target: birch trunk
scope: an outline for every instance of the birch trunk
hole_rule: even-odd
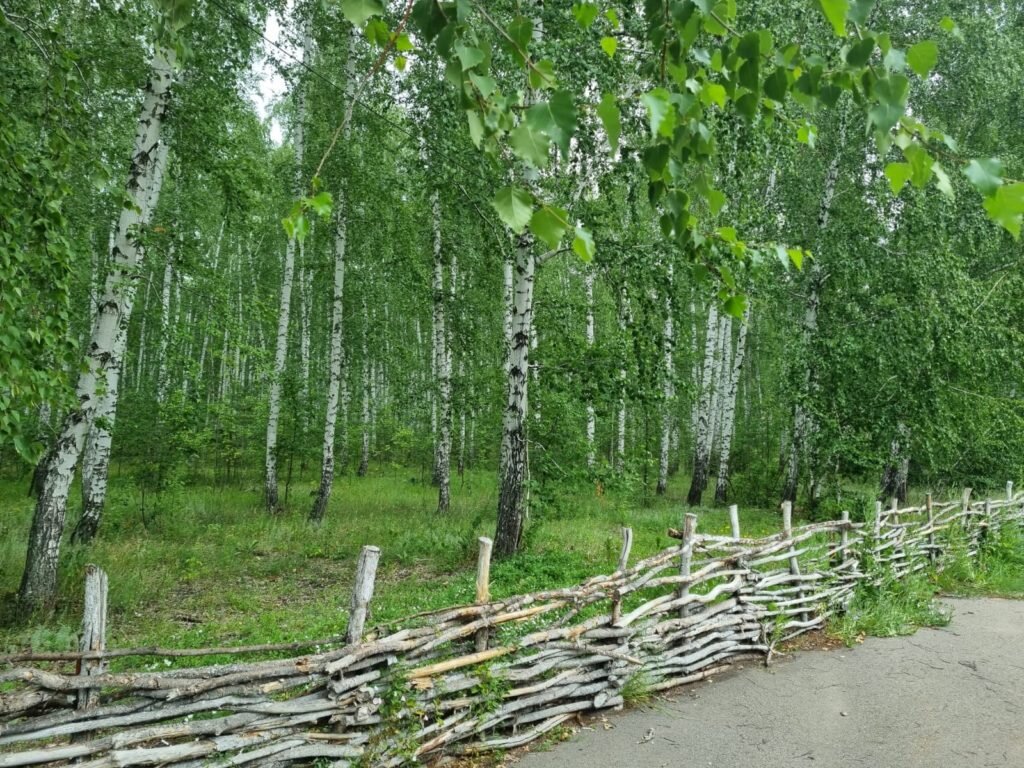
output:
[[[304,435],[308,428],[308,410],[310,386],[310,343],[312,299],[312,272],[309,268],[305,258],[304,244],[299,243],[299,260],[300,266],[299,283],[301,302],[300,325],[300,360],[301,382],[299,405],[301,411],[302,431]]]
[[[362,302],[362,335],[361,339],[362,363],[362,384],[361,453],[360,462],[357,473],[359,477],[363,477],[367,474],[370,448],[370,430],[371,364],[369,353],[368,333],[369,317],[367,303],[364,295]]]
[[[594,296],[593,292],[594,284],[594,275],[592,267],[586,266],[584,274],[584,284],[586,300],[586,341],[588,352],[592,352],[595,342]],[[593,394],[588,386],[586,413],[587,466],[591,469],[595,466],[596,456],[595,444],[596,440],[596,415],[593,400]]]
[[[462,393],[460,399],[461,404],[459,418],[459,449],[457,461],[457,472],[460,477],[464,475],[466,463],[467,412],[467,398],[465,384],[465,372],[464,355],[460,357],[458,371],[458,379],[460,390]]]
[[[134,389],[137,391],[141,390],[145,368],[146,333],[147,317],[150,296],[152,285],[152,271],[150,271],[147,277],[140,328],[138,347],[138,354],[136,362],[135,371]],[[95,325],[95,319],[92,324]]]
[[[746,351],[746,340],[749,323],[750,310],[748,306],[742,321],[725,397],[722,423],[718,473],[715,492],[715,503],[726,503],[729,481],[729,467],[731,446],[734,430],[737,393]]]
[[[802,398],[798,398],[795,404],[792,437],[790,444],[782,499],[795,502],[800,474],[801,459],[807,459],[811,473],[815,470],[811,456],[811,445],[817,432],[817,424],[812,414],[808,411]],[[810,348],[816,332],[821,290],[825,278],[820,261],[817,257],[812,263],[809,278],[809,290],[801,337],[804,359],[803,394],[810,394],[814,377]],[[817,242],[821,242],[822,233],[828,228],[832,202],[839,173],[839,156],[838,152],[833,158],[826,173],[818,216]],[[839,131],[840,145],[845,142],[845,120],[841,120]],[[816,497],[817,481],[812,481],[812,502]],[[816,248],[816,255],[820,255],[820,248]]]
[[[690,439],[695,447],[697,443],[698,426],[700,409],[700,393],[702,393],[700,360],[698,356],[698,347],[697,310],[694,302],[691,298],[689,309],[691,321],[690,348],[691,360],[691,381],[694,394],[691,409],[691,424]]]
[[[533,237],[527,232],[517,236],[512,274],[510,312],[505,324],[510,341],[506,362],[507,398],[503,421],[503,436],[501,450],[501,470],[497,525],[495,539],[495,552],[500,556],[512,555],[519,549],[527,508],[525,489],[528,462],[526,427],[528,404],[530,333],[533,321],[533,296],[536,265]]]
[[[137,125],[125,194],[128,204],[122,207],[116,229],[114,249],[86,355],[86,365],[77,382],[77,405],[67,414],[49,454],[42,492],[38,497],[29,537],[25,569],[17,598],[23,611],[32,611],[52,603],[56,593],[60,543],[65,523],[69,490],[88,429],[99,403],[98,384],[122,365],[126,335],[123,331],[129,323],[143,251],[141,227],[158,200],[161,181],[160,138],[172,86],[175,51],[158,46],[154,52],[150,76],[145,87],[141,113]]]
[[[343,307],[345,262],[347,247],[347,187],[343,184],[338,192],[334,209],[335,225],[333,289],[328,382],[320,482],[310,515],[310,521],[319,522],[324,519],[332,491],[335,471],[335,450],[336,430],[344,361],[343,336]],[[350,36],[345,70],[346,76],[345,92],[347,113],[344,139],[347,143],[349,139],[355,82],[355,64],[354,47]]]
[[[895,497],[901,504],[907,501],[907,485],[909,469],[909,449],[910,431],[902,421],[897,427],[896,434],[890,444],[890,458],[884,470],[881,483],[881,499],[885,501]]]
[[[667,491],[672,433],[673,429],[674,399],[675,388],[673,354],[674,340],[674,328],[671,297],[672,270],[670,265],[668,275],[668,290],[664,298],[665,320],[663,336],[663,396],[664,400],[662,417],[658,480],[656,490],[657,495],[664,495]]]
[[[438,513],[447,513],[450,505],[450,469],[452,422],[451,389],[451,364],[446,327],[446,298],[442,238],[442,215],[439,190],[434,189],[431,200],[434,242],[433,240],[433,338],[435,381],[435,402],[437,406],[437,429],[435,433],[435,444],[433,482],[438,488]]]
[[[451,360],[447,346],[447,336],[445,319],[444,264],[441,236],[441,204],[438,190],[434,189],[430,202],[434,236],[432,297],[433,303],[433,357],[435,418],[433,483],[437,486],[437,512],[447,512],[449,505],[452,453],[452,377]]]
[[[705,339],[704,360],[702,370],[697,411],[696,436],[694,447],[693,471],[687,501],[690,506],[696,506],[700,504],[703,491],[706,487],[710,458],[712,398],[715,385],[714,377],[716,354],[716,350],[719,346],[719,321],[717,304],[713,299],[709,309]]]
[[[290,237],[285,249],[273,372],[270,384],[269,403],[266,435],[264,500],[267,511],[276,512],[280,508],[278,490],[277,465],[277,445],[281,403],[281,392],[287,354],[291,299],[294,276],[296,240]],[[296,197],[303,193],[303,177],[305,101],[301,86],[297,87],[296,123],[294,140],[295,162],[295,174],[294,189]],[[305,66],[311,43],[307,30],[304,34],[301,61]]]
[[[727,373],[731,359],[732,335],[732,318],[719,314],[719,338],[714,367],[714,388],[712,398],[708,440],[705,453],[709,458],[708,472],[705,476],[705,484],[710,472],[710,457],[714,455],[714,450],[719,441],[725,396]]]
[[[171,306],[171,291],[174,278],[174,266],[175,246],[173,240],[172,244],[167,253],[164,268],[161,299],[161,313],[160,340],[158,348],[157,373],[157,403],[161,404],[165,401],[167,390],[167,359],[171,322],[170,310]]]
[[[627,418],[626,387],[627,372],[625,363],[626,355],[623,349],[622,361],[619,371],[619,399],[617,411],[617,425],[615,449],[613,464],[616,471],[620,473],[624,471],[625,465],[626,432]],[[627,332],[629,323],[628,297],[624,287],[620,294],[619,317],[620,332],[624,339]]]

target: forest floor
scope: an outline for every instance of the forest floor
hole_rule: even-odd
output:
[[[843,768],[864,766],[1024,766],[1024,742],[1018,733],[1024,706],[1024,671],[1019,653],[1024,640],[1024,601],[989,599],[952,599],[953,619],[948,628],[922,629],[911,637],[871,638],[851,649],[799,652],[771,668],[750,664],[707,682],[679,689],[622,714],[590,719],[572,741],[522,753],[514,764],[523,768],[608,768],[624,766],[651,768],[680,765],[709,766],[757,765],[766,768],[789,768],[800,765],[822,765]]]
[[[259,483],[221,488],[193,483],[144,498],[130,478],[115,466],[100,536],[89,548],[75,546],[65,539],[60,580],[61,600],[52,616],[26,627],[0,620],[0,652],[19,650],[51,651],[73,649],[79,628],[84,565],[95,562],[110,574],[108,647],[202,647],[314,640],[343,634],[356,557],[362,545],[373,544],[383,549],[371,622],[388,622],[420,611],[473,601],[477,537],[493,535],[497,490],[492,471],[474,471],[453,480],[451,514],[436,517],[436,490],[414,470],[395,468],[363,478],[344,476],[336,481],[326,522],[314,528],[305,521],[314,488],[313,479],[291,485],[287,513],[271,517],[262,508]],[[621,544],[621,525],[634,528],[633,561],[668,547],[667,528],[679,526],[689,479],[677,474],[666,496],[642,498],[637,492],[606,490],[600,486],[568,487],[534,502],[525,552],[491,567],[492,594],[496,597],[572,585],[594,574],[613,571]],[[0,600],[9,607],[20,580],[33,503],[26,495],[27,479],[0,481]],[[766,510],[740,509],[744,534],[755,536],[778,531],[779,515]],[[701,532],[727,533],[730,527],[725,509],[699,509]],[[73,490],[68,531],[77,517],[77,489]]]

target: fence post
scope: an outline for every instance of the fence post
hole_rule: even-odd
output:
[[[937,560],[935,529],[935,520],[932,493],[926,494],[926,506],[928,518],[928,525],[929,529],[928,538],[928,554],[930,562],[934,566]]]
[[[697,514],[688,513],[684,516],[683,535],[682,544],[680,550],[680,575],[689,578],[691,571],[692,554],[697,525]],[[684,598],[689,595],[690,588],[689,583],[683,583],[676,594],[679,599]],[[690,605],[682,605],[679,614],[680,618],[685,618],[689,613]]]
[[[476,604],[483,604],[490,601],[489,583],[490,573],[490,565],[493,543],[489,537],[479,537],[478,542],[479,546],[476,579]],[[478,652],[486,650],[489,637],[489,631],[487,627],[483,627],[476,631],[475,640],[475,648]]]
[[[993,538],[998,534],[999,526],[998,516],[993,513],[993,508],[991,500],[986,499],[984,503],[984,511],[986,524],[986,528],[984,534],[986,538]]]
[[[968,487],[965,487],[962,494],[961,505],[962,503],[962,511],[966,512],[969,510],[971,497],[972,493],[972,488]]]
[[[621,531],[622,535],[622,545],[616,571],[623,574],[627,569],[633,540],[633,532],[631,527],[622,527]]]
[[[849,538],[849,532],[850,514],[848,510],[844,510],[841,514],[841,522],[842,526],[840,532],[840,567],[845,566],[848,558]]]
[[[80,651],[85,653],[105,651],[108,585],[108,575],[98,566],[89,563],[85,570],[85,590],[82,629],[79,647]],[[89,658],[79,660],[78,674],[84,676],[96,676],[104,673],[108,663],[102,658]],[[77,709],[81,710],[93,708],[98,703],[99,689],[85,688],[78,690]]]
[[[734,504],[728,508],[730,521],[732,538],[737,540],[741,537],[739,516],[738,505]]]
[[[373,596],[376,572],[381,552],[378,547],[367,545],[362,548],[358,562],[356,577],[351,599],[350,618],[346,636],[347,643],[357,643],[361,641],[365,625],[369,612],[369,606]]]
[[[789,568],[791,575],[797,577],[794,585],[798,588],[796,593],[799,598],[804,598],[804,593],[802,589],[801,572],[795,546],[791,543],[790,548]],[[793,532],[792,519],[792,502],[787,500],[782,503],[783,527],[783,532],[788,539],[792,539]],[[800,615],[802,621],[809,621],[809,615],[806,611],[802,611]]]
[[[1013,496],[1014,482],[1011,480],[1006,482],[1006,496],[1008,502],[1012,502]]]

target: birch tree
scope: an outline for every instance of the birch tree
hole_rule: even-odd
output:
[[[278,426],[280,418],[282,381],[287,357],[291,303],[295,267],[296,235],[294,231],[288,237],[284,256],[273,369],[270,385],[266,439],[264,485],[264,502],[268,511],[275,512],[280,509],[278,490],[277,461]],[[304,161],[305,100],[301,81],[296,86],[296,114],[293,135],[295,162],[295,195],[301,195],[304,190]],[[304,21],[303,30],[301,62],[305,65],[313,44]]]
[[[324,519],[333,488],[335,468],[335,443],[340,391],[343,378],[344,354],[343,342],[345,261],[348,239],[348,207],[349,203],[347,179],[340,182],[335,199],[334,218],[332,309],[330,331],[330,355],[322,453],[320,482],[310,515],[310,521],[318,522]],[[347,145],[350,140],[356,76],[355,42],[351,35],[347,40],[347,54],[345,68],[345,81],[346,111],[343,137]]]
[[[732,444],[735,428],[735,418],[737,393],[746,353],[746,341],[750,317],[749,305],[740,324],[739,334],[729,376],[723,407],[723,415],[721,426],[719,461],[715,493],[715,502],[721,504],[726,502],[729,482],[729,468]]]
[[[690,506],[696,506],[700,504],[703,492],[707,484],[713,434],[712,420],[714,408],[714,396],[716,389],[716,364],[720,350],[720,322],[717,302],[712,302],[709,307],[705,335],[705,341],[698,400],[696,432],[694,444],[693,471],[687,501]]]
[[[158,41],[154,49],[149,77],[143,90],[143,100],[136,131],[125,191],[126,205],[122,208],[116,229],[110,266],[86,355],[86,369],[80,374],[76,390],[77,404],[65,417],[48,457],[42,491],[38,497],[29,538],[26,565],[18,595],[23,610],[35,610],[52,603],[56,593],[56,581],[61,538],[65,523],[69,490],[86,435],[100,402],[99,391],[111,371],[119,369],[124,356],[125,328],[130,319],[139,271],[144,256],[142,227],[151,206],[158,202],[162,177],[159,164],[161,134],[170,99],[176,56],[174,48],[168,46],[165,38]],[[181,20],[173,26],[181,27]]]

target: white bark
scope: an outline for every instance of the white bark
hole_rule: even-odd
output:
[[[451,358],[448,346],[446,307],[447,294],[445,290],[442,230],[442,214],[439,190],[434,189],[431,198],[433,233],[433,338],[435,385],[434,389],[437,414],[437,430],[435,434],[435,446],[433,480],[438,487],[438,513],[447,513],[450,503],[450,472],[452,417],[451,394]]]
[[[175,51],[158,46],[155,50],[136,131],[125,195],[127,204],[121,208],[108,273],[86,355],[86,365],[77,382],[77,405],[65,417],[58,436],[48,456],[42,491],[38,498],[29,538],[26,566],[19,592],[19,601],[24,609],[34,609],[51,602],[55,596],[60,544],[65,522],[68,496],[76,465],[83,448],[87,431],[99,404],[98,385],[107,379],[110,371],[119,370],[123,360],[127,326],[130,320],[140,267],[144,253],[140,231],[158,200],[162,176],[160,138],[173,80]]]
[[[358,476],[362,477],[367,475],[370,449],[371,391],[371,362],[369,356],[369,344],[368,340],[369,322],[369,316],[366,298],[365,295],[362,300],[362,331],[361,342],[362,362],[361,377],[362,375],[361,453]]]
[[[714,366],[714,387],[712,399],[708,440],[706,448],[708,457],[712,456],[719,440],[725,397],[725,391],[727,383],[727,373],[731,363],[732,331],[732,318],[719,314],[719,337]]]
[[[662,418],[659,463],[659,472],[656,493],[662,495],[666,493],[669,473],[669,461],[674,420],[674,409],[675,389],[673,353],[675,339],[672,306],[672,269],[670,264],[668,271],[668,289],[664,298],[665,318],[663,337],[663,372],[662,393],[664,400]]]
[[[325,517],[332,490],[335,470],[335,444],[340,390],[343,377],[344,354],[343,341],[343,307],[345,262],[347,247],[347,236],[348,210],[347,188],[343,183],[336,196],[334,214],[335,228],[333,288],[328,381],[324,434],[322,449],[321,480],[310,516],[311,520],[318,522]],[[350,36],[346,64],[346,94],[347,108],[351,105],[355,84],[355,64],[354,47]],[[348,142],[350,121],[347,120],[344,139]]]
[[[295,264],[295,238],[289,238],[285,252],[283,267],[273,373],[270,385],[268,417],[266,432],[265,471],[265,483],[264,496],[266,508],[270,511],[277,511],[279,506],[276,452],[281,403],[281,389],[287,355],[288,333]],[[306,110],[303,92],[300,86],[297,90],[296,124],[294,137],[295,171],[294,191],[297,196],[303,194],[304,125]],[[307,30],[304,34],[301,62],[305,65],[311,44]]]
[[[710,458],[712,401],[715,388],[715,370],[716,352],[720,344],[719,319],[717,302],[712,300],[708,313],[703,361],[701,372],[694,452],[693,473],[687,502],[692,506],[700,504],[703,491],[706,487]]]
[[[795,501],[800,472],[801,459],[810,459],[811,446],[817,433],[817,424],[812,414],[807,411],[802,400],[798,399],[794,407],[794,424],[787,465],[787,471],[783,494],[784,500]],[[809,394],[813,383],[813,366],[810,360],[810,347],[817,330],[817,317],[820,304],[820,293],[824,279],[821,263],[817,257],[812,263],[809,278],[809,292],[802,332],[802,345],[805,358],[804,381],[804,393]],[[831,207],[839,174],[840,153],[835,153],[826,174],[818,217],[817,237],[819,241],[823,232],[828,228],[831,212]],[[816,499],[819,479],[813,476],[816,469],[814,460],[809,460],[812,499]],[[841,120],[839,129],[840,145],[845,141],[846,127],[845,120]]]
[[[144,297],[138,347],[138,353],[136,361],[134,387],[137,392],[141,389],[145,367],[146,333],[147,314],[152,284],[152,270],[147,275],[146,288]],[[92,322],[93,327],[95,324],[95,315]]]
[[[517,238],[512,274],[510,311],[506,318],[507,337],[509,341],[505,367],[507,380],[506,405],[503,417],[503,433],[501,449],[501,469],[498,519],[495,540],[496,552],[502,556],[513,554],[519,549],[527,509],[525,487],[527,468],[526,423],[528,407],[530,332],[533,322],[533,301],[536,264],[532,236],[525,232]]]
[[[167,356],[170,334],[171,320],[170,313],[172,284],[174,280],[174,272],[175,240],[167,252],[164,268],[161,299],[161,313],[160,340],[158,348],[157,397],[157,402],[161,404],[165,401],[167,390]]]
[[[626,386],[627,374],[625,349],[623,352],[619,372],[619,399],[617,411],[617,428],[614,458],[613,462],[616,471],[621,473],[625,467],[626,430],[627,420]],[[623,286],[620,294],[619,313],[620,332],[624,339],[628,331],[629,321],[628,294]]]
[[[304,243],[299,243],[300,278],[299,282],[301,301],[300,328],[300,370],[301,374],[300,401],[301,415],[304,433],[308,424],[308,408],[310,385],[310,345],[312,298],[312,273],[305,260]]]
[[[595,343],[594,292],[594,273],[592,267],[586,266],[584,273],[584,284],[586,300],[586,340],[588,352],[592,351]],[[586,411],[587,468],[593,468],[596,460],[596,416],[592,393],[588,392]]]
[[[750,310],[748,305],[742,321],[724,400],[718,474],[716,483],[715,502],[724,503],[727,499],[727,492],[729,480],[729,467],[731,446],[734,430],[737,393],[746,351],[746,340],[749,324]]]

